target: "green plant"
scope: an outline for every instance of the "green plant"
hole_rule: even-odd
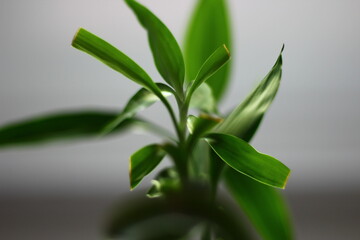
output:
[[[167,84],[155,83],[149,75],[136,63],[123,53],[100,38],[84,29],[79,29],[72,42],[72,46],[91,55],[122,74],[142,87],[128,102],[120,113],[101,111],[70,112],[35,118],[8,125],[0,129],[0,147],[48,141],[69,138],[113,135],[131,127],[140,127],[160,135],[164,138],[164,142],[147,145],[130,156],[130,188],[134,190],[146,175],[153,171],[165,156],[169,156],[174,166],[159,172],[147,194],[151,200],[136,199],[124,209],[122,204],[115,212],[107,228],[107,237],[115,238],[125,233],[138,239],[186,239],[186,235],[197,225],[200,230],[202,239],[253,239],[241,222],[226,205],[226,201],[217,197],[217,191],[220,180],[224,179],[225,184],[229,191],[248,217],[263,239],[292,240],[291,228],[284,202],[275,188],[284,188],[291,170],[275,158],[258,152],[249,143],[277,92],[281,78],[282,57],[281,52],[273,67],[250,95],[228,115],[223,118],[217,109],[217,104],[224,93],[228,80],[230,52],[225,45],[230,45],[230,30],[225,0],[200,0],[188,30],[185,51],[185,62],[179,46],[169,29],[149,10],[134,0],[125,0],[147,32],[150,46],[157,69]],[[158,101],[162,102],[169,114],[176,133],[175,137],[165,129],[150,122],[136,117],[136,113]],[[171,95],[176,99],[177,111],[166,99]],[[189,108],[198,109],[199,116],[189,115]]]

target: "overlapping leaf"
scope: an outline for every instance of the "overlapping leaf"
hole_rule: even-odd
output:
[[[203,83],[216,73],[218,71],[229,61],[230,57],[230,53],[224,44],[223,45],[217,48],[207,59],[201,67],[195,79],[190,86],[189,90],[188,91],[187,97],[190,98],[195,90]]]
[[[284,239],[289,240],[293,239],[291,228],[291,224],[289,215],[285,201],[281,195],[277,190],[255,181],[244,175],[240,174],[234,169],[227,167],[224,172],[226,186],[264,239],[269,240]],[[281,78],[282,57],[281,53],[273,68],[264,79],[251,94],[247,97],[245,101],[240,105],[227,117],[225,121],[219,124],[217,131],[225,133],[233,134],[246,141],[250,141],[261,122],[264,115],[271,104],[277,92]]]
[[[185,74],[185,69],[183,57],[179,46],[171,32],[168,29],[153,13],[143,6],[137,2],[133,0],[126,0],[126,2],[131,9],[133,10],[142,26],[147,30],[149,42],[157,69],[167,83],[168,83],[172,86],[178,91],[183,91],[183,85]]]
[[[275,64],[271,70],[255,89],[240,105],[233,110],[230,114],[222,123],[218,125],[216,131],[218,132],[231,134],[239,137],[245,140],[245,141],[249,141],[256,131],[264,115],[268,109],[276,95],[280,83],[282,72],[282,55],[283,47],[280,54]]]
[[[223,134],[213,133],[205,136],[206,139],[211,147],[222,160],[235,170],[264,184],[275,187],[281,188],[285,188],[285,187],[290,171],[286,166],[276,159],[270,156],[257,152],[253,147],[243,140],[234,136]]]
[[[227,8],[226,0],[199,0],[189,25],[185,41],[185,57],[187,73],[187,80],[189,81],[194,80],[198,71],[204,62],[208,57],[213,52],[221,45],[224,44],[231,49],[230,36],[229,12]],[[212,90],[215,98],[218,101],[224,93],[229,80],[228,76],[229,76],[230,65],[229,63],[210,78],[207,82]]]

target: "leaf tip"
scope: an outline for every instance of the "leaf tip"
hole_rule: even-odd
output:
[[[284,182],[283,187],[282,185],[281,189],[285,189],[289,178],[291,174],[291,170],[289,168],[289,171]]]
[[[281,50],[280,54],[281,52],[281,55],[284,50],[285,44],[283,43]]]
[[[77,47],[75,45],[77,44],[75,43],[77,39],[79,34],[80,34],[81,31],[84,31],[84,29],[80,27],[80,29],[79,27],[75,34],[72,40],[71,44],[73,47]]]
[[[229,58],[231,57],[230,51],[229,50],[225,44],[223,44],[223,47],[227,53]]]

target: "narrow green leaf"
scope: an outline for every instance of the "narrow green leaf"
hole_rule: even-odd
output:
[[[285,240],[289,240],[293,239],[293,235],[289,211],[288,211],[286,203],[282,196],[277,189],[261,184],[241,174],[230,168],[227,168],[224,174],[225,183],[235,200],[241,207],[264,240],[277,240],[281,239]]]
[[[129,169],[130,183],[131,189],[134,189],[141,181],[144,177],[148,174],[159,164],[166,154],[166,153],[159,144],[153,144],[144,147],[135,152],[130,158],[129,165],[130,163]]]
[[[162,97],[160,91],[156,85],[144,70],[139,66],[131,59],[123,53],[116,48],[97,36],[91,33],[84,29],[80,28],[74,37],[72,42],[72,46],[91,55],[110,67],[115,70],[119,72],[128,78],[137,83],[143,86],[151,91],[161,98]]]
[[[179,191],[181,186],[180,179],[178,174],[175,168],[166,168],[159,172],[155,178],[151,181],[152,185],[147,194],[148,198],[153,198],[160,197],[168,193],[173,192]]]
[[[178,91],[183,91],[183,86],[185,71],[184,62],[182,54],[178,44],[173,36],[169,30],[153,13],[143,6],[137,2],[133,0],[126,0],[126,2],[131,9],[133,10],[142,26],[147,30],[149,42],[152,52],[156,66],[159,72],[166,82],[167,82],[172,86]]]
[[[208,143],[218,156],[228,165],[237,171],[262,183],[271,186],[281,188],[285,188],[286,183],[290,172],[289,168],[276,159],[270,156],[257,152],[253,147],[243,140],[234,136],[216,133],[212,133],[205,136]]]
[[[226,3],[226,0],[199,0],[189,25],[185,40],[185,58],[187,73],[187,80],[190,81],[195,78],[198,71],[204,62],[220,45],[225,44],[231,49],[230,39],[231,40],[230,32],[229,15]],[[216,101],[220,100],[229,81],[230,63],[225,66],[210,78],[207,82],[212,90]]]
[[[210,87],[205,83],[203,83],[196,89],[191,98],[190,103],[190,108],[194,108],[207,113],[217,113],[216,101],[212,93],[212,91]]]
[[[113,112],[99,111],[83,111],[76,112],[66,112],[58,113],[35,117],[17,122],[6,125],[0,128],[0,148],[10,146],[30,144],[59,140],[95,137],[99,136],[100,132],[104,125],[111,121],[116,116]],[[134,119],[130,119],[117,126],[114,132],[124,130],[134,123]]]
[[[230,53],[228,50],[225,45],[222,45],[213,52],[207,59],[200,69],[194,81],[190,86],[187,97],[191,97],[193,92],[204,82],[208,79],[213,75],[227,63],[230,58]]]
[[[99,137],[104,126],[117,117],[117,112],[113,111],[95,110],[82,110],[80,111],[70,111],[38,116],[12,123],[5,125],[0,128],[0,148],[15,146],[20,146],[32,144],[37,144],[65,140],[92,139]],[[120,133],[125,130],[138,129],[154,132],[153,133],[170,138],[172,137],[161,128],[151,123],[139,119],[129,118],[118,125],[113,130],[111,135],[116,133]]]
[[[124,109],[116,118],[107,125],[105,127],[103,131],[103,134],[107,134],[109,133],[125,120],[134,116],[140,111],[150,106],[156,102],[160,100],[155,94],[149,91],[145,88],[142,88],[129,100]],[[174,94],[174,92],[171,88],[164,84],[158,83],[157,84],[157,85],[161,91],[162,95],[165,97],[169,96]]]
[[[293,239],[292,229],[289,214],[284,200],[279,192],[273,188],[257,182],[244,175],[240,174],[232,168],[226,167],[223,175],[225,180],[225,185],[263,238],[265,240],[271,240],[284,239],[289,240]],[[281,78],[281,71],[282,59],[280,54],[279,58],[271,71],[251,94],[247,98],[243,103],[236,108],[224,122],[219,125],[217,130],[221,132],[233,134],[246,141],[250,141],[261,122],[265,112],[266,112],[277,92]],[[234,124],[231,126],[232,120]]]
[[[272,69],[251,94],[236,108],[231,112],[229,116],[225,118],[223,122],[217,126],[216,131],[218,132],[231,134],[239,137],[246,141],[250,140],[256,131],[265,113],[268,109],[272,102],[276,94],[279,87],[280,82],[282,73],[282,55],[283,47],[280,54],[280,55]]]

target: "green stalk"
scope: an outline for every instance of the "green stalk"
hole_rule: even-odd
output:
[[[184,92],[181,92],[181,94],[177,99],[178,106],[179,112],[179,129],[180,133],[179,142],[178,146],[180,151],[181,157],[181,162],[180,162],[183,173],[183,184],[187,184],[188,180],[188,159],[189,155],[186,142],[186,124],[188,112],[188,106],[184,100],[185,100],[185,96]]]
[[[177,135],[179,139],[179,141],[182,137],[182,134],[181,129],[180,129],[174,112],[170,104],[167,100],[167,99],[163,97],[159,99],[162,101],[169,113],[173,124],[176,131]]]

